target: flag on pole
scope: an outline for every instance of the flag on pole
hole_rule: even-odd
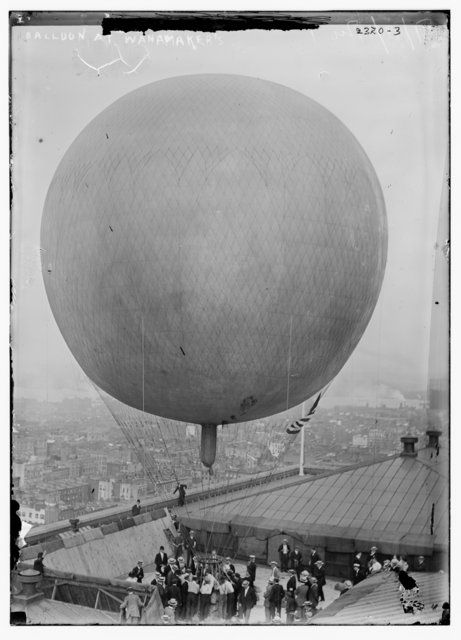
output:
[[[295,435],[299,433],[304,424],[308,422],[314,414],[320,400],[322,393],[321,391],[317,397],[312,406],[308,412],[307,416],[303,417],[296,421],[292,423],[287,427],[286,432],[291,435]]]

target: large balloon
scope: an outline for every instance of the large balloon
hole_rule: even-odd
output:
[[[192,75],[161,80],[129,93],[104,110],[75,139],[59,165],[48,192],[42,223],[43,274],[50,305],[66,342],[86,374],[105,391],[127,404],[164,417],[207,425],[251,420],[279,412],[304,401],[338,373],[359,341],[375,307],[384,274],[387,244],[385,207],[379,183],[370,161],[350,131],[324,107],[288,87],[253,78],[230,75]]]

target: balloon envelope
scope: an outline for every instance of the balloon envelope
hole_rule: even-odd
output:
[[[324,107],[287,87],[258,79],[228,75],[201,75],[172,78],[149,84],[122,97],[97,116],[73,142],[56,171],[47,196],[42,223],[43,276],[51,308],[67,344],[86,374],[101,388],[128,405],[168,418],[203,424],[246,421],[283,411],[311,396],[337,374],[357,344],[371,316],[379,294],[386,262],[387,232],[384,202],[376,174],[364,151],[346,127]]]

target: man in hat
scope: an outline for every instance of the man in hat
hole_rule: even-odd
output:
[[[370,552],[368,556],[367,563],[367,567],[370,572],[371,568],[375,562],[379,562],[381,564],[380,558],[378,555],[378,549],[375,545],[370,548]]]
[[[141,503],[139,499],[138,499],[134,505],[132,507],[132,516],[136,516],[140,514],[141,512]]]
[[[132,570],[130,573],[131,577],[135,578],[138,583],[142,583],[144,576],[143,563],[140,559],[137,564]]]
[[[196,555],[197,545],[197,541],[195,537],[195,532],[192,530],[190,530],[189,534],[184,542],[186,549],[186,566],[190,570],[193,559]]]
[[[178,506],[182,506],[185,504],[186,494],[187,485],[182,483],[178,483],[173,493],[174,495],[177,491],[178,493]]]
[[[157,590],[161,600],[164,607],[167,605],[168,599],[166,592],[165,585],[165,579],[164,577],[160,575],[156,580],[157,584]]]
[[[312,574],[314,570],[314,566],[317,561],[321,559],[317,551],[316,547],[312,547],[311,550],[309,560],[309,569]]]
[[[425,559],[424,555],[419,555],[416,560],[414,567],[414,571],[424,572],[428,570],[426,566]]]
[[[317,579],[318,592],[318,596],[321,601],[325,601],[325,599],[323,591],[323,587],[326,583],[325,571],[324,564],[322,560],[317,560],[314,565],[313,576]]]
[[[300,582],[297,587],[295,591],[296,611],[296,616],[303,620],[305,619],[305,613],[304,604],[307,599],[308,594],[309,590],[309,585],[305,576],[301,575]]]
[[[37,557],[34,562],[33,567],[34,571],[39,571],[42,576],[44,572],[44,564],[43,562],[46,552],[40,552],[42,551],[38,552]]]
[[[142,603],[140,599],[136,593],[135,595],[133,588],[129,587],[127,591],[128,593],[124,600],[120,606],[121,613],[124,613],[126,620],[126,624],[139,624],[141,616]]]
[[[201,621],[205,620],[208,616],[210,612],[211,602],[211,596],[213,592],[214,585],[215,579],[211,573],[207,573],[204,578],[202,584],[200,588],[199,605],[199,620]]]
[[[269,596],[270,610],[270,614],[272,619],[276,613],[279,617],[281,615],[281,611],[282,601],[285,595],[285,591],[280,583],[278,578],[274,578],[274,583]]]
[[[318,586],[316,578],[312,576],[310,580],[311,583],[309,589],[307,600],[311,603],[311,609],[314,613],[317,608],[319,600]]]
[[[295,570],[298,580],[300,579],[300,575],[302,568],[302,556],[301,552],[296,545],[290,555],[290,567]]]
[[[278,550],[280,562],[280,571],[284,572],[288,571],[288,565],[290,557],[290,546],[288,545],[288,541],[285,537],[279,546]]]
[[[191,620],[197,614],[198,608],[200,587],[196,576],[192,576],[188,581],[187,605],[186,612],[186,619]]]
[[[254,586],[255,578],[256,580],[256,570],[257,566],[255,560],[255,555],[250,555],[249,557],[249,561],[247,565],[247,574],[249,578],[250,584],[252,586]]]
[[[176,571],[178,567],[175,563],[175,559],[173,558],[169,558],[167,567],[165,573],[165,579],[166,587],[172,586],[171,585],[173,580],[175,579],[176,575]]]
[[[264,603],[265,617],[265,621],[266,623],[270,623],[271,619],[270,612],[270,608],[271,606],[269,600],[270,595],[272,587],[274,583],[274,579],[273,578],[269,578],[265,591],[263,595]]]
[[[280,580],[281,575],[280,571],[278,568],[278,564],[276,561],[272,561],[270,562],[271,572],[270,577],[274,578],[272,579],[279,578]]]
[[[296,574],[295,569],[289,569],[289,572],[290,576],[287,582],[286,589],[287,591],[291,590],[295,590],[297,585]]]
[[[222,567],[224,573],[228,574],[230,573],[235,574],[235,567],[232,563],[230,557],[226,557]]]
[[[352,580],[353,585],[355,585],[362,581],[366,578],[366,573],[363,567],[362,568],[359,562],[355,562],[353,565]]]
[[[160,546],[159,551],[154,558],[154,562],[156,569],[160,574],[164,575],[166,568],[168,564],[168,557],[165,551],[163,546]]]
[[[175,575],[172,580],[170,585],[167,585],[166,590],[166,595],[168,600],[172,599],[172,598],[176,600],[178,609],[181,606],[182,602],[180,584],[180,580]],[[179,612],[176,612],[176,616],[177,614]]]
[[[249,623],[250,616],[252,608],[256,605],[257,599],[254,587],[250,585],[249,579],[244,579],[242,582],[242,587],[238,597],[239,611],[240,615],[243,617],[245,624]]]
[[[170,598],[172,599],[169,599],[164,611],[164,615],[167,615],[169,618],[169,624],[174,624],[176,620],[176,611],[178,603],[177,602],[174,598]]]

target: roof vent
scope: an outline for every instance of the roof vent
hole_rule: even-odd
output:
[[[39,571],[31,569],[26,569],[18,573],[18,579],[21,586],[21,592],[14,595],[13,600],[18,603],[21,602],[25,604],[43,597],[45,595],[41,592],[37,591],[37,587],[40,582],[42,577]]]
[[[427,430],[426,433],[428,437],[428,447],[437,449],[440,447],[439,438],[442,432],[437,430]]]
[[[418,438],[415,436],[404,436],[400,439],[403,444],[403,449],[400,456],[417,457],[417,452],[415,449],[415,445],[418,441]]]

